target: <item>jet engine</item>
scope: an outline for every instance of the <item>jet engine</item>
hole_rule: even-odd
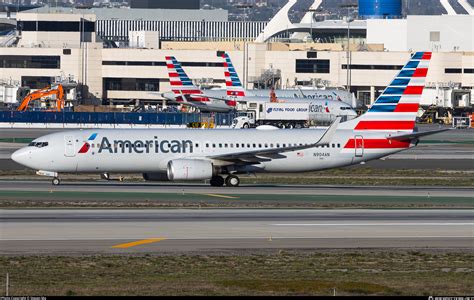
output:
[[[210,179],[213,175],[213,166],[211,162],[206,160],[184,159],[176,159],[168,162],[167,169],[167,175],[169,180],[199,180]]]
[[[169,181],[168,177],[166,172],[158,172],[156,173],[143,173],[143,177],[145,181]]]

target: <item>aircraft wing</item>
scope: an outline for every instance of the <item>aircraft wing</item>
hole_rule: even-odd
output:
[[[287,158],[283,153],[313,148],[319,146],[328,145],[332,140],[336,132],[338,126],[341,120],[341,117],[337,117],[336,119],[316,143],[300,145],[296,146],[265,149],[254,150],[250,151],[246,151],[216,155],[207,157],[214,160],[228,161],[236,163],[245,164],[253,164],[261,162],[270,161],[273,159]]]
[[[442,132],[450,130],[453,130],[450,128],[446,128],[444,129],[434,130],[430,131],[420,132],[416,132],[405,134],[391,135],[387,136],[388,139],[401,140],[409,140],[425,136],[431,135]]]

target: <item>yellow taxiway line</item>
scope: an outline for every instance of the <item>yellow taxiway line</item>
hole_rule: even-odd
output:
[[[164,238],[154,238],[150,239],[145,239],[127,243],[115,245],[111,247],[114,248],[119,248],[124,249],[136,246],[153,243],[162,241],[163,240],[167,240]]]

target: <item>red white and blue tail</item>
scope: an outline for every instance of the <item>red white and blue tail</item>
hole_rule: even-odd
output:
[[[394,79],[365,114],[351,121],[354,122],[354,130],[367,131],[394,131],[413,132],[415,125],[415,121],[419,106],[431,57],[431,52],[417,52],[411,58]]]
[[[191,80],[183,69],[180,63],[172,56],[166,56],[166,61],[169,77],[171,87],[174,94],[176,98],[176,101],[180,102],[187,101],[186,95],[198,95],[203,93],[197,86],[193,84]],[[197,97],[189,98],[190,101],[205,101]]]
[[[223,65],[224,63],[225,73],[224,71],[225,77],[227,93],[227,96],[236,97],[244,97],[245,95],[245,91],[240,80],[232,62],[228,54],[226,53],[222,54],[224,61]]]

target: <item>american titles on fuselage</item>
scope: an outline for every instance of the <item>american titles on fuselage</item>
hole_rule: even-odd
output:
[[[98,150],[98,153],[136,153],[140,154],[143,153],[194,153],[193,142],[190,140],[159,140],[155,137],[154,139],[150,140],[137,140],[133,141],[129,140],[117,140],[109,141],[108,137],[103,137]]]

